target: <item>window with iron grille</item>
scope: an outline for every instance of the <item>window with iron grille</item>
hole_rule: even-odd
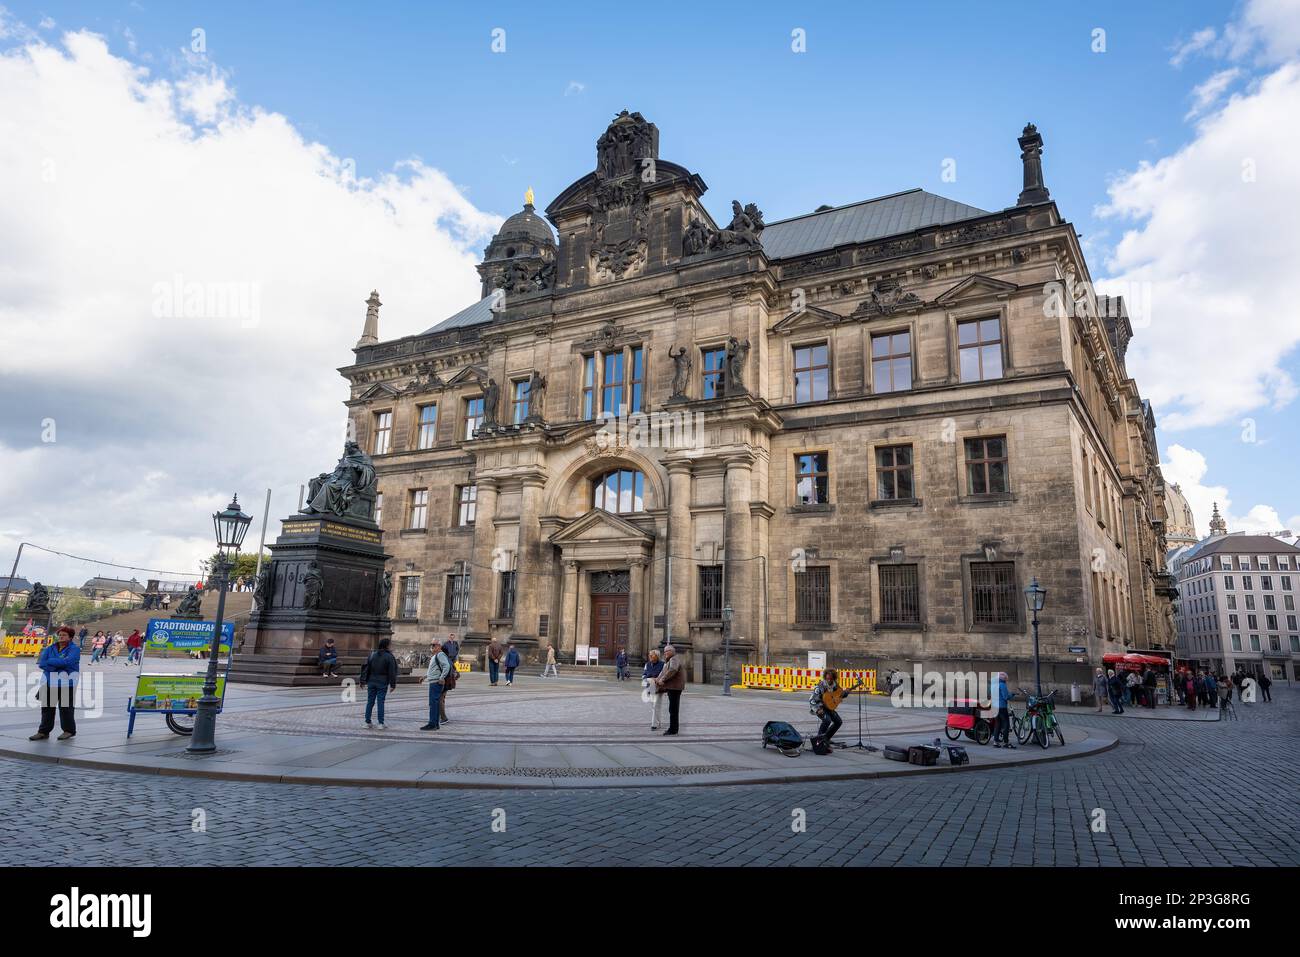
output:
[[[723,570],[721,565],[699,566],[699,583],[700,593],[699,612],[701,620],[714,621],[721,620],[723,603]]]
[[[795,572],[795,624],[831,624],[830,582],[829,567],[807,567],[803,572]]]
[[[451,622],[459,622],[464,620],[468,611],[469,583],[469,576],[462,574],[447,575],[446,591],[444,605],[444,620]]]
[[[972,621],[976,624],[1017,624],[1020,595],[1016,586],[1014,562],[972,562],[970,566],[972,609]]]
[[[708,399],[720,397],[725,394],[725,348],[703,350],[703,398]]]
[[[539,616],[538,637],[541,638],[545,638],[549,637],[549,614],[543,614]]]
[[[502,619],[513,619],[515,612],[515,589],[516,573],[512,571],[502,571],[500,575],[500,592],[498,610],[498,617]]]
[[[420,578],[416,576],[404,576],[401,580],[400,618],[405,619],[414,619],[418,618],[419,604]]]
[[[882,565],[878,566],[880,571],[880,593],[881,597],[880,624],[917,624],[921,623],[918,565],[914,564]]]
[[[912,445],[901,445],[881,448],[877,449],[877,491],[879,500],[911,499],[915,497],[913,474]]]
[[[1009,492],[1008,471],[1008,461],[1005,435],[965,439],[967,474],[967,494],[974,495],[1005,493]]]

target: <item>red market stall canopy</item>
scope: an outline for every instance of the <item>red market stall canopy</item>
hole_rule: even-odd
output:
[[[1136,668],[1142,665],[1168,667],[1170,666],[1170,659],[1153,655],[1145,655],[1136,653],[1120,654],[1111,653],[1103,656],[1103,664],[1116,664]]]

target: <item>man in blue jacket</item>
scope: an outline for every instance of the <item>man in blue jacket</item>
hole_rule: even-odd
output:
[[[55,642],[45,647],[38,657],[37,666],[43,673],[38,695],[41,705],[41,721],[37,732],[28,739],[33,741],[46,740],[53,729],[56,705],[59,713],[61,732],[57,740],[66,740],[75,736],[74,697],[75,685],[79,676],[80,648],[73,640],[74,632],[71,627],[63,626],[58,630]]]
[[[1014,695],[1009,692],[1006,672],[1000,672],[992,684],[993,707],[997,710],[996,727],[994,738],[994,747],[1015,749],[1016,745],[1011,742],[1009,701]]]

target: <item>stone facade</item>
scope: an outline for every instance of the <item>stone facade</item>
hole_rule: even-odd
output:
[[[488,247],[483,301],[419,335],[372,343],[375,294],[348,378],[352,426],[379,470],[385,545],[392,555],[395,644],[413,645],[440,631],[463,630],[471,649],[492,638],[513,641],[530,657],[553,643],[563,663],[581,646],[626,647],[634,662],[667,639],[686,651],[697,678],[720,681],[724,647],[721,608],[731,606],[731,663],[804,663],[808,651],[826,651],[830,661],[889,667],[1031,668],[1032,636],[1022,591],[1034,576],[1049,591],[1040,629],[1045,681],[1081,680],[1104,652],[1172,644],[1171,583],[1164,569],[1164,497],[1151,412],[1123,368],[1131,330],[1121,299],[1095,295],[1076,235],[1041,183],[1041,137],[1029,126],[1020,140],[1025,188],[1016,206],[990,213],[917,190],[766,225],[755,204],[732,203],[732,222],[719,226],[701,204],[702,178],[658,157],[658,130],[637,114],[624,114],[599,138],[596,169],[567,188],[545,211],[559,241],[528,204]]]

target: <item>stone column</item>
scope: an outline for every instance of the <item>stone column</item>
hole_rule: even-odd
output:
[[[513,636],[533,639],[537,638],[539,613],[550,580],[545,573],[550,565],[543,550],[552,547],[543,543],[538,520],[542,502],[544,479],[530,476],[523,478],[519,521],[518,550],[516,561],[516,596]]]
[[[645,640],[647,622],[645,620],[648,605],[645,592],[645,572],[647,561],[644,557],[634,557],[629,560],[629,632],[627,650],[629,657],[640,656],[644,662],[648,649]]]
[[[572,662],[576,644],[575,637],[578,624],[577,605],[579,590],[579,581],[578,576],[579,562],[572,560],[564,560],[563,584],[560,615],[560,631],[557,643],[557,660]]]
[[[493,616],[492,602],[496,585],[493,567],[493,551],[496,546],[496,531],[494,523],[497,495],[497,482],[493,479],[480,479],[477,483],[477,491],[474,542],[472,556],[470,610],[467,633],[488,639],[490,635],[489,619]]]
[[[690,506],[692,490],[692,467],[690,461],[675,461],[667,464],[670,481],[670,534],[668,549],[671,559],[671,613],[668,623],[669,640],[689,638],[689,615],[691,604],[691,593],[693,545]]]
[[[752,455],[735,455],[725,460],[726,527],[725,550],[726,601],[730,603],[734,611],[731,635],[733,639],[744,638],[750,641],[754,639],[754,583],[756,579],[753,556],[751,509]]]

